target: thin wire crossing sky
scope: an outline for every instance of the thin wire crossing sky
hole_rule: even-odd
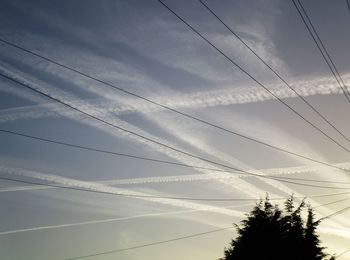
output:
[[[283,206],[283,199],[293,194],[299,203],[304,197],[315,209],[317,218],[332,216],[321,223],[319,233],[327,252],[349,260],[350,213],[347,209],[350,205],[350,124],[348,119],[350,74],[349,29],[350,17],[348,1],[305,0],[221,1],[208,0],[178,1],[169,0],[67,1],[12,1],[3,0],[0,9],[0,249],[3,259],[107,259],[139,260],[150,259],[217,259],[223,256],[224,248],[237,233],[231,224],[238,224],[259,199],[268,195],[274,203]]]

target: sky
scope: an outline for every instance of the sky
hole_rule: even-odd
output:
[[[311,198],[313,196],[347,192],[350,187],[349,173],[330,166],[350,169],[350,141],[339,134],[350,137],[350,124],[348,118],[349,103],[322,57],[291,1],[267,0],[203,1],[273,69],[339,131],[335,130],[313,111],[236,38],[199,1],[163,0],[169,7],[254,78],[249,77],[190,29],[156,0],[78,1],[30,1],[2,0],[0,10],[0,38],[96,78],[98,82],[0,41],[0,74],[0,92],[0,177],[42,184],[68,186],[108,193],[131,195],[135,197],[77,191],[0,179],[0,250],[2,259],[64,259],[101,253],[190,235],[238,224],[259,199],[269,194],[270,198],[305,197],[314,208],[318,219],[350,206],[350,194]],[[303,5],[344,82],[350,84],[350,26],[350,14],[345,1],[304,0]],[[150,259],[218,259],[236,233],[235,228],[192,238],[136,249],[88,257],[84,259],[122,259],[127,260]],[[329,254],[339,254],[348,249],[350,240],[350,210],[321,222],[319,229],[320,237]],[[153,162],[74,148],[31,139],[3,132],[3,130],[114,152],[190,165],[198,168]],[[241,135],[323,162],[328,166],[285,153],[174,112],[102,83],[101,81]],[[292,183],[215,170],[228,170],[224,165],[261,175],[319,180],[320,182],[296,180]],[[243,198],[251,201],[193,201],[182,199],[175,200],[164,197],[215,198]],[[29,89],[9,79],[20,82],[107,123],[99,121]],[[288,108],[262,88],[262,84],[296,112]],[[350,259],[350,253],[343,255],[341,259]],[[194,155],[211,161],[204,161],[189,155]],[[339,203],[322,205],[342,199]]]

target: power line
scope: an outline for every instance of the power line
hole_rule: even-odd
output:
[[[280,98],[263,84],[254,77],[242,67],[233,60],[217,47],[197,30],[181,17],[167,5],[162,1],[160,0],[156,0],[160,3],[169,11],[173,14],[183,23],[196,34],[207,43],[224,57],[232,64],[236,67],[256,83],[282,104],[303,120],[330,140],[337,145],[350,154],[350,150],[345,147],[333,138],[330,136],[317,126],[307,119],[287,103]]]
[[[350,1],[348,0],[346,0],[347,5],[348,9],[349,13],[350,11]]]
[[[323,42],[313,24],[310,17],[306,11],[303,5],[300,0],[298,0],[298,4],[299,3],[302,10],[311,26],[311,27],[320,43],[324,51],[334,69],[334,70],[342,83],[345,91],[347,92],[348,97],[350,97],[350,94],[345,83],[344,82],[339,72],[327,50]],[[349,99],[348,100],[350,103]]]
[[[281,178],[277,179],[269,176],[252,173],[248,171],[240,169],[227,165],[210,160],[190,153],[174,147],[153,139],[124,128],[93,115],[52,96],[37,89],[32,87],[27,84],[15,79],[1,73],[0,72],[0,76],[1,76],[37,93],[42,95],[63,105],[84,115],[107,125],[114,128],[138,137],[145,140],[158,145],[177,152],[193,158],[199,159],[199,160],[220,166],[227,168],[232,170],[241,172],[251,176],[258,176],[261,178],[276,180],[281,182],[303,186],[318,188],[337,189],[349,189],[347,188],[339,187],[325,186],[306,184],[299,183],[281,179]]]
[[[117,253],[129,250],[133,250],[135,249],[147,247],[156,245],[168,243],[180,240],[196,237],[205,235],[217,232],[226,230],[234,228],[231,225],[230,227],[226,227],[213,230],[205,232],[198,233],[190,235],[184,236],[179,237],[166,240],[163,240],[155,242],[140,245],[129,247],[113,250],[97,253],[86,255],[69,258],[66,258],[66,260],[70,260],[86,258],[90,257],[103,255]],[[340,201],[336,201],[332,203],[335,203]],[[328,203],[329,204],[324,204],[324,206],[330,204]],[[345,253],[347,252],[346,250]],[[338,257],[340,256],[339,254]]]
[[[45,142],[53,144],[65,146],[73,148],[95,152],[106,154],[134,159],[149,161],[157,163],[161,163],[197,169],[202,169],[214,171],[218,172],[233,173],[240,173],[236,171],[231,171],[199,166],[192,165],[163,160],[129,154],[124,153],[120,153],[97,148],[80,145],[69,143],[51,139],[30,135],[13,131],[8,130],[0,129],[0,133],[10,134],[38,141]],[[325,180],[312,179],[302,178],[296,178],[284,177],[272,175],[273,179],[285,179],[294,181],[299,180],[309,182],[316,182],[325,183],[332,184],[330,183],[337,184],[350,184],[350,182],[333,181]],[[350,172],[349,170],[337,167],[337,169],[341,169],[346,170]],[[259,175],[254,177],[260,177]]]
[[[343,213],[349,210],[350,210],[350,206],[348,206],[346,207],[341,209],[333,213],[321,218],[315,222],[318,222],[323,221],[323,220],[331,218],[335,216]]]
[[[259,144],[279,151],[285,153],[301,158],[321,164],[335,168],[327,163],[319,161],[320,160],[313,159],[307,156],[296,153],[280,147],[276,146],[270,144],[259,140],[231,130],[225,128],[214,124],[194,116],[185,113],[147,98],[131,92],[121,88],[109,83],[90,75],[68,66],[60,63],[44,56],[24,48],[20,46],[0,38],[0,42],[2,42],[13,47],[45,60],[56,65],[64,68],[85,77],[113,88],[138,98],[165,109],[181,115],[194,120],[213,127],[226,132],[230,133],[242,138]]]
[[[339,259],[340,257],[344,255],[350,251],[350,248],[346,250],[339,254],[335,256],[335,259]],[[350,12],[350,8],[349,6],[349,10]]]
[[[71,186],[65,186],[54,184],[47,183],[43,183],[32,181],[22,180],[4,177],[0,177],[1,180],[11,181],[16,182],[34,185],[64,189],[77,191],[94,193],[99,194],[111,195],[123,197],[142,198],[164,199],[179,200],[202,201],[256,201],[256,199],[231,198],[202,198],[180,197],[167,196],[147,195],[141,195],[122,193],[102,191],[99,190],[87,189]],[[344,193],[340,193],[335,195],[337,195],[350,194],[350,192],[346,192]],[[334,195],[330,195],[328,196],[332,196]]]
[[[350,94],[343,80],[334,63],[321,39],[310,18],[303,6],[301,2],[297,0],[300,7],[296,4],[295,0],[292,0],[292,1],[300,16],[309,33],[321,54],[327,65],[331,71],[338,84],[339,85],[348,101],[349,103],[350,101]],[[304,16],[306,17],[307,21],[305,20]],[[307,22],[308,20],[309,24]]]
[[[41,91],[37,89],[32,87],[25,83],[8,76],[0,72],[0,76],[1,76],[20,85],[48,98],[63,105],[84,115],[98,121],[103,123],[109,126],[122,131],[138,137],[145,140],[158,145],[174,151],[203,161],[217,165],[237,171],[244,172],[243,170],[212,161],[213,160],[206,159],[189,153],[158,141],[137,133],[133,131],[129,130],[100,118],[82,110],[48,94]]]
[[[350,198],[344,198],[346,199],[342,199],[338,200],[323,204],[313,207],[313,209],[316,209],[317,208],[326,206],[331,205],[345,201],[350,200]]]
[[[51,139],[40,137],[22,133],[17,132],[3,129],[0,129],[0,132],[3,133],[19,136],[30,139],[54,144],[59,145],[65,146],[78,149],[106,154],[134,159],[149,161],[157,163],[161,163],[173,165],[186,167],[190,168],[199,169],[209,170],[218,172],[235,173],[234,171],[230,171],[212,168],[192,165],[164,160],[140,156],[129,154],[116,152],[97,148],[80,145],[70,143]]]
[[[202,0],[199,0],[200,3],[213,15],[220,21],[220,23],[224,25],[240,42],[248,49],[272,72],[291,90],[310,108],[320,117],[330,126],[344,138],[350,143],[350,139],[346,136],[334,125],[324,116],[309,102],[301,95],[273,68],[251,47],[230,27]]]
[[[317,208],[326,206],[334,204],[348,200],[350,200],[350,198],[346,198],[344,199],[340,199],[326,203],[318,205],[319,206],[312,207],[312,209],[316,209]],[[295,198],[294,196],[293,198]]]
[[[111,192],[97,190],[81,188],[72,186],[64,186],[56,184],[48,183],[44,183],[26,180],[22,180],[18,179],[3,177],[0,176],[0,179],[3,180],[16,182],[47,187],[59,188],[63,189],[94,193],[99,194],[111,195],[124,197],[141,198],[169,199],[174,200],[202,201],[254,201],[259,200],[255,198],[253,199],[245,198],[247,199],[241,198],[208,198],[196,197],[198,198],[190,197],[168,196],[146,195],[140,195],[123,193]],[[317,198],[337,196],[342,195],[346,195],[350,194],[350,192],[343,192],[339,193],[334,193],[317,195],[313,195],[307,196],[309,198]],[[283,200],[287,198],[283,197],[279,197],[281,198],[275,197],[277,198],[269,198],[269,200]],[[306,197],[301,197],[293,197],[301,199]]]
[[[211,233],[218,232],[222,230],[226,230],[231,228],[233,227],[227,227],[223,228],[210,231],[199,233],[183,237],[171,239],[170,240],[154,242],[155,243],[146,244],[129,248],[126,248],[112,251],[106,252],[108,253],[117,252],[144,247],[159,244],[166,243],[182,239],[184,239],[199,236]],[[88,257],[90,256],[81,256],[83,257],[68,258],[71,259],[75,259],[79,258]],[[89,255],[91,256],[95,256],[103,254],[107,254],[105,253],[101,253],[99,254]],[[76,189],[76,190],[87,191],[91,192],[90,191],[91,190]],[[87,115],[89,114],[82,112],[84,111],[80,111]],[[71,188],[69,187],[64,187],[65,188]],[[47,97],[52,97],[47,95]],[[131,132],[127,130],[127,132],[129,132],[130,133]],[[45,94],[43,93],[41,92],[41,94]],[[65,104],[61,102],[59,102],[63,104]],[[126,130],[120,129],[124,131]],[[6,178],[2,178],[0,179],[4,179]],[[48,185],[46,186],[50,186],[52,185]],[[9,79],[11,78],[6,77]],[[68,104],[65,103],[67,106]],[[80,110],[75,109],[78,111]],[[60,188],[64,188],[62,187],[60,187]],[[94,192],[95,191],[91,191],[92,192]],[[75,107],[70,107],[73,108]],[[41,184],[36,184],[39,185]],[[103,192],[98,192],[101,193]],[[165,198],[167,197],[162,197]]]
[[[337,203],[345,200],[349,200],[350,198],[346,198],[346,199],[339,200],[324,204],[320,205],[316,207],[313,207],[313,209],[323,206],[327,206],[328,205]],[[232,206],[218,207],[221,209],[229,209],[237,207],[237,205]],[[327,194],[325,195],[317,195],[318,197],[322,196],[322,197],[338,195],[340,194]],[[194,210],[190,211],[183,211],[183,213],[199,211],[204,211],[202,210],[197,210],[193,211]],[[167,215],[170,214],[174,214],[175,212],[170,212],[168,213],[163,213]],[[243,205],[239,205],[242,206],[255,205],[253,204],[247,204]],[[30,229],[24,229],[21,231],[28,231],[32,229]],[[95,222],[93,221],[91,222],[84,222],[89,224]],[[152,214],[144,216],[144,217],[151,216]],[[59,226],[50,226],[53,228],[57,227]],[[74,224],[68,224],[68,226],[72,225],[76,225]],[[14,232],[12,231],[9,232],[9,234],[10,233]],[[176,212],[176,214],[180,213],[178,212]],[[276,200],[276,198],[273,199]],[[4,233],[8,233],[8,232],[6,232]],[[283,198],[286,199],[288,198]]]
[[[203,232],[190,235],[178,237],[166,240],[159,241],[146,244],[139,245],[131,247],[122,248],[120,249],[114,250],[98,253],[87,255],[74,257],[70,258],[66,258],[66,260],[80,259],[85,258],[102,255],[116,253],[124,251],[130,250],[147,247],[162,244],[168,243],[181,240],[192,238],[196,237],[210,234],[230,229],[235,228],[232,226],[228,227],[226,227]]]
[[[142,198],[164,199],[177,200],[203,201],[255,201],[256,199],[222,198],[202,198],[180,197],[165,196],[149,195],[141,195],[122,193],[102,191],[99,190],[87,189],[71,186],[65,186],[54,184],[47,183],[43,183],[32,181],[22,180],[4,177],[0,177],[1,180],[11,181],[16,182],[34,185],[64,189],[77,191],[94,193],[99,194],[111,195],[123,197]],[[345,194],[350,194],[350,192],[346,193],[342,193]]]
[[[294,178],[288,177],[282,177],[274,175],[271,175],[276,179],[282,178],[280,179],[298,180],[308,182],[314,182],[334,184],[350,184],[350,182],[334,181],[324,180],[312,179],[300,178],[292,177]]]

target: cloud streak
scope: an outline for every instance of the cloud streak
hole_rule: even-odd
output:
[[[89,104],[87,104],[83,101],[75,102],[74,96],[50,87],[43,90],[44,92],[49,91],[51,95],[57,96],[59,99],[78,107],[94,115],[102,116],[109,121],[131,130],[135,132],[140,133],[153,139],[158,140],[159,138],[152,136],[138,128],[114,117],[107,117],[103,115],[102,109],[93,107]],[[122,132],[120,133],[130,138],[134,141],[138,142],[142,144],[146,144],[159,152],[164,153],[174,159],[184,162],[189,163],[193,163],[198,164],[204,167],[210,166],[210,164],[204,163],[198,160],[194,160],[193,158],[189,158],[176,152],[158,146],[148,141],[142,140],[141,139]],[[241,182],[239,183],[235,182],[232,187],[250,196],[251,194],[249,191],[252,189],[247,189],[247,185],[251,185],[246,183]],[[288,190],[292,193],[292,190],[288,189],[283,185],[275,181],[267,181],[275,187],[279,187],[278,189],[284,192]],[[106,130],[110,133],[115,133],[115,131],[111,131],[111,128],[106,128],[103,124],[97,123],[92,123],[91,120],[87,120],[91,126],[91,123],[101,129]],[[254,194],[265,193],[261,190],[256,190]],[[160,141],[176,147],[176,145],[170,143],[163,140]],[[208,170],[200,170],[204,173],[208,173]],[[219,177],[221,174],[214,173]],[[82,120],[81,116],[78,120]],[[92,89],[96,92],[98,90]],[[78,118],[73,117],[74,119]]]
[[[24,232],[37,231],[52,229],[66,228],[86,225],[99,224],[115,222],[130,220],[140,218],[161,217],[168,216],[191,213],[200,212],[206,211],[206,209],[197,210],[198,209],[189,210],[182,210],[162,212],[158,213],[142,214],[130,216],[114,218],[110,218],[97,220],[86,221],[74,223],[44,226],[28,228],[12,230],[0,232],[0,236],[5,235],[15,234]],[[256,205],[253,203],[246,203],[238,205],[221,207],[219,208],[227,209],[238,208],[247,206]]]
[[[32,84],[36,86],[40,86],[41,90],[71,105],[96,116],[98,116],[112,123],[161,142],[174,147],[179,147],[173,143],[163,140],[148,133],[128,123],[117,118],[110,113],[110,109],[106,109],[105,107],[97,107],[66,92],[57,89],[44,82],[25,75],[27,83]],[[174,159],[187,164],[192,164],[210,168],[211,165],[178,153],[150,142],[120,131],[107,127],[103,124],[89,120],[77,114],[67,112],[68,110],[62,114],[80,122],[88,124],[120,138],[125,138],[139,144],[145,145],[152,149],[164,154]],[[238,182],[232,183],[232,187],[248,196],[252,196],[251,190],[253,189],[255,195],[262,194],[266,191],[259,189],[258,186],[247,188],[251,184],[240,181]],[[292,193],[294,191],[276,181],[268,180],[263,180],[273,187],[285,193],[286,192]],[[90,85],[85,89],[96,94],[101,93],[100,89]],[[16,77],[23,81],[23,77],[17,77],[21,74],[19,71],[7,70],[6,72],[12,76],[16,73]],[[196,108],[192,101],[184,102],[178,102],[185,107]],[[102,96],[114,100],[119,98],[118,95],[113,95],[103,94]],[[263,94],[258,100],[262,101],[267,99]],[[54,112],[61,114],[63,110],[58,109]],[[215,173],[216,177],[225,176],[224,174],[219,174]],[[211,173],[207,170],[198,170],[204,173]],[[170,201],[162,200],[161,203],[167,204]],[[220,101],[219,103],[225,105],[225,102]],[[330,210],[325,209],[326,213],[328,214]],[[109,106],[113,108],[113,103]],[[172,201],[169,205],[174,205]],[[217,104],[215,102],[209,105]],[[148,112],[147,110],[143,110],[143,112]],[[45,85],[45,89],[41,87]],[[199,103],[204,104],[204,101]],[[188,139],[183,141],[188,142]],[[206,104],[208,108],[208,101]],[[214,100],[218,100],[216,97]]]
[[[0,232],[0,236],[3,235],[7,235],[20,233],[32,231],[39,231],[51,229],[56,229],[72,227],[88,225],[97,224],[108,223],[128,220],[140,218],[156,217],[172,215],[188,213],[192,212],[196,212],[199,210],[183,210],[181,211],[175,211],[159,213],[146,214],[142,214],[138,215],[124,217],[112,218],[97,220],[86,221],[82,222],[65,224],[53,225],[44,226],[29,228],[20,229]]]
[[[216,89],[214,90],[201,91],[196,93],[182,95],[174,93],[170,96],[152,96],[148,98],[155,100],[160,103],[176,109],[195,109],[222,106],[226,106],[267,101],[274,98],[259,87],[245,86],[241,87]],[[134,113],[151,113],[164,111],[163,108],[147,103],[136,98],[124,96],[118,96],[118,92],[101,94],[101,91],[96,91],[94,85],[86,88],[109,100],[101,99],[89,100],[90,104],[96,107],[103,108],[104,114],[109,113],[120,115]],[[4,109],[0,111],[0,122],[4,122],[28,119],[34,119],[50,117],[57,117],[61,114],[68,116],[77,114],[73,111],[67,111],[58,104],[50,103],[41,105],[10,109]],[[338,85],[334,83],[332,78],[315,78],[317,79],[298,81],[292,84],[298,93],[304,97],[318,95],[342,94],[341,90]],[[269,88],[281,98],[295,98],[296,94],[290,90],[280,85],[275,85]],[[345,82],[350,82],[350,73],[343,76]],[[14,95],[21,95],[20,91],[11,90]],[[8,90],[4,84],[0,84],[2,90]],[[3,66],[1,70],[6,70]],[[74,102],[80,101],[76,99]]]
[[[128,189],[117,188],[112,186],[95,182],[90,182],[78,180],[70,178],[62,177],[55,175],[48,174],[35,171],[16,168],[3,165],[0,165],[0,170],[4,173],[17,176],[26,177],[32,178],[44,181],[51,182],[70,187],[74,187],[104,192],[119,194],[129,195],[136,196],[141,196],[139,197],[133,197],[133,198],[151,202],[159,203],[172,206],[192,209],[203,210],[209,211],[225,215],[239,217],[243,216],[243,213],[238,211],[225,209],[213,206],[203,204],[184,201],[180,200],[176,200],[159,198],[153,198],[141,197],[151,195],[146,193],[138,192]]]
[[[126,137],[131,140],[140,144],[146,145],[155,150],[183,163],[204,167],[209,167],[212,165],[201,160],[182,154],[144,139],[126,132],[111,128],[102,123],[93,121],[89,119],[89,121],[80,116],[79,118],[73,117],[76,121],[77,119],[81,122],[89,122],[87,123],[114,135],[117,131],[119,137],[123,136],[124,138]],[[49,94],[71,105],[96,116],[99,116],[105,120],[112,123],[139,134],[151,139],[156,140],[169,146],[179,149],[177,145],[168,141],[160,139],[160,138],[152,135],[132,125],[113,116],[105,116],[101,115],[101,109],[92,107],[91,105],[86,103],[82,100],[78,102],[72,102],[72,95],[65,92],[59,91],[55,89]],[[235,183],[237,184],[233,187],[246,195],[250,196],[253,195],[246,190],[247,185],[243,183]],[[41,90],[45,93],[50,92],[53,87],[48,87],[48,88]],[[212,171],[201,169],[196,170],[203,173],[207,173]],[[255,191],[255,195],[259,193]],[[263,190],[259,192],[264,193]],[[11,72],[7,72],[11,74]]]

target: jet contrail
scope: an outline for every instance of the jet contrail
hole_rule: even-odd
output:
[[[181,162],[205,167],[209,167],[212,165],[201,160],[180,153],[146,140],[117,129],[113,129],[99,122],[94,121],[85,117],[79,116],[81,117],[74,117],[72,118],[81,122],[86,122],[90,125],[92,125],[116,136],[116,132],[118,132],[118,137],[126,137],[135,142],[138,143],[149,146],[149,147],[170,157]],[[97,115],[111,123],[115,124],[149,138],[166,144],[173,147],[178,147],[173,143],[168,142],[170,141],[163,140],[158,137],[152,135],[130,124],[115,117],[109,116],[104,118],[101,114],[101,110],[93,107],[89,104],[87,104],[82,100],[77,104],[73,102],[74,98],[73,96],[65,92],[60,91],[55,89],[51,95],[58,97],[58,99],[70,104],[74,107],[78,107],[82,110]],[[247,195],[252,196],[248,188],[249,184],[240,183],[239,186],[237,182],[234,188]],[[205,173],[213,172],[212,171],[201,169],[196,170]],[[47,90],[42,90],[46,93],[49,90],[45,89]],[[261,195],[266,192],[261,191]],[[253,191],[257,194],[259,191]],[[49,87],[50,91],[52,87]]]
[[[52,229],[72,227],[86,225],[106,223],[115,222],[134,219],[141,218],[156,217],[172,215],[184,214],[188,213],[201,212],[206,211],[205,209],[201,209],[199,210],[196,209],[192,210],[184,210],[172,211],[157,213],[142,214],[138,215],[122,217],[96,220],[88,221],[73,223],[56,225],[52,225],[36,227],[20,229],[13,230],[0,232],[0,236],[2,235],[6,235],[19,233],[33,231],[38,231]],[[243,207],[248,206],[255,205],[255,203],[246,203],[244,204],[221,207],[219,208],[223,208],[227,209]]]
[[[156,117],[146,117],[151,121],[161,127],[162,130],[170,133],[178,139],[191,145],[202,152],[212,156],[218,160],[222,160],[228,162],[234,162],[234,165],[246,170],[254,170],[252,167],[220,151],[213,147],[211,147],[205,142],[205,138],[198,139],[196,134],[194,133],[193,126],[187,123],[183,124],[184,123],[175,122],[173,117],[165,118],[160,114]],[[290,188],[277,180],[262,178],[261,181],[286,194],[293,194],[298,197],[303,195]],[[280,136],[281,141],[285,144],[285,140],[290,140],[291,137],[281,134],[279,130],[275,129],[271,126],[265,126],[263,127],[259,125],[259,120],[252,127],[257,129],[266,128],[270,134],[272,131],[276,136]],[[315,154],[314,150],[305,146],[304,144],[293,140],[293,146],[298,146],[312,154]],[[234,181],[233,179],[221,180],[217,180],[229,186],[233,187],[238,183],[236,178]],[[331,212],[327,207],[322,207],[317,212],[325,216]],[[253,185],[242,184],[250,188],[249,192],[254,192],[251,194],[255,194]],[[316,206],[320,204],[312,199],[309,199],[310,203]],[[266,175],[266,172],[256,171],[260,175]],[[226,173],[215,173],[215,175],[224,176]],[[317,167],[320,168],[320,173],[324,173],[324,168]],[[339,173],[347,178],[349,177],[343,173]],[[335,173],[339,171],[331,171]],[[298,160],[302,162],[304,160]],[[214,173],[210,174],[214,176]],[[241,182],[239,182],[239,183],[241,187]],[[227,174],[228,177],[230,174]]]
[[[184,156],[173,152],[168,150],[163,147],[158,147],[144,140],[138,140],[142,143],[150,145],[155,149],[162,152],[166,152],[167,155],[178,160],[181,158],[183,159]],[[249,183],[245,183],[239,182],[241,183],[234,182],[236,183],[232,183],[233,187],[250,196],[252,195],[250,191],[252,190]],[[72,97],[72,96],[66,93],[61,93],[57,90],[56,89],[53,91],[55,95],[59,96],[61,100],[63,99],[68,101],[64,101],[70,103],[71,103],[73,98]],[[141,132],[141,130],[136,128],[133,126],[125,122],[121,122],[121,121],[114,118],[112,119],[108,118],[113,122],[117,122],[117,124],[122,125],[126,128],[130,129],[131,128],[135,132]],[[86,104],[82,101],[80,101],[78,105],[80,108],[80,106],[90,111],[100,114],[100,110],[93,109],[89,104]],[[278,185],[278,182],[274,181],[269,183],[275,183],[275,185]],[[287,190],[285,189],[280,188],[281,191],[285,192]],[[259,192],[254,189],[254,193],[258,193]],[[139,139],[133,136],[134,140],[135,140]],[[143,133],[142,134],[146,135],[149,133]],[[157,138],[153,137],[151,138],[155,139]],[[206,173],[209,171],[203,171]],[[74,104],[75,106],[78,104]],[[101,125],[103,124],[99,124],[97,125]],[[203,162],[199,162],[202,163],[203,165]],[[131,137],[130,134],[129,137]],[[124,134],[126,133],[121,133]]]
[[[243,212],[228,210],[237,207],[241,207],[249,205],[253,203],[236,205],[233,206],[219,207],[187,202],[177,202],[173,203],[172,201],[165,199],[155,199],[139,198],[141,199],[178,207],[188,208],[192,210],[166,212],[168,213],[143,214],[131,217],[114,218],[106,219],[67,224],[54,225],[31,228],[0,232],[1,235],[30,231],[67,227],[90,224],[103,223],[142,217],[146,217],[176,214],[191,212],[207,211],[230,216],[239,217],[239,218],[244,216]],[[80,181],[73,179],[47,174],[5,166],[1,166],[0,170],[8,174],[29,177],[75,187],[80,187],[94,190],[112,192],[120,193],[125,192],[129,194],[144,195],[144,193],[135,192],[123,189],[118,189],[104,185],[98,184],[100,183]],[[338,224],[333,224],[334,228],[340,225]]]
[[[176,147],[176,145],[170,143],[153,136],[130,124],[117,118],[109,116],[105,117],[102,109],[93,107],[82,100],[77,103],[75,102],[76,98],[69,94],[56,89],[46,85],[46,89],[41,91],[47,92],[49,90],[50,94],[56,97],[65,102],[70,104],[74,107],[78,107],[84,111],[100,116],[110,122],[131,130],[131,131],[139,133],[148,137],[168,144]],[[157,145],[146,140],[140,140],[140,138],[131,135],[114,129],[108,128],[104,125],[82,117],[78,117],[74,116],[73,119],[78,120],[81,122],[89,122],[87,123],[114,135],[117,132],[119,132],[118,138],[119,136],[127,137],[131,140],[138,143],[144,144],[159,152],[163,153],[170,157],[183,162],[190,163],[188,162],[207,167],[211,165],[203,162],[178,153]],[[269,183],[283,192],[292,191],[285,186],[276,181],[270,181]],[[251,197],[251,193],[247,192],[246,185],[241,182],[240,185],[235,184],[234,188],[247,195]],[[211,173],[207,170],[201,170],[197,170],[206,173]],[[258,193],[259,187],[256,187],[258,190],[254,193]],[[165,199],[161,202],[165,204]],[[266,193],[262,191],[262,189],[261,192]]]
[[[102,181],[98,181],[97,183],[112,185],[126,185],[143,184],[160,183],[183,182],[191,182],[213,180],[224,180],[230,179],[234,180],[238,178],[247,178],[252,177],[245,174],[220,176],[219,177],[209,173],[206,174],[201,174],[171,175],[165,176],[145,177],[133,178],[121,179],[117,179]],[[305,173],[311,173],[316,172],[323,169],[315,166],[298,166],[296,167],[277,168],[265,169],[263,171],[266,176],[274,176],[289,175]],[[0,188],[0,192],[10,192],[19,191],[34,190],[53,189],[57,189],[54,187],[47,187],[31,185],[24,186],[19,186]],[[350,169],[350,163],[339,163],[334,165],[341,167],[345,169]],[[261,173],[261,170],[252,170],[251,173]]]
[[[155,96],[150,98],[160,103],[176,109],[192,109],[250,103],[266,101],[273,98],[263,91],[256,87],[243,86],[245,87],[240,87],[202,91],[198,93],[190,94],[174,94],[170,97],[164,96]],[[104,110],[103,114],[107,114],[112,113],[118,115],[130,113],[148,113],[164,111],[163,108],[141,101],[136,98],[123,96],[118,96],[117,92],[113,95],[103,93],[92,86],[84,87],[86,89],[107,99],[107,100],[99,98],[90,100],[89,103]],[[40,118],[65,116],[78,114],[77,112],[68,110],[58,104],[52,103],[42,105],[30,106],[19,108],[5,109],[0,111],[0,122],[14,121],[28,119],[36,119]],[[317,78],[312,80],[294,82],[293,87],[303,96],[337,94],[341,94],[341,90],[338,85],[334,84],[331,78],[325,78],[321,79]],[[296,97],[295,93],[278,85],[275,85],[270,88],[282,98],[289,98]],[[344,78],[346,82],[350,82],[350,74],[345,74]],[[5,90],[4,85],[0,83],[0,88]],[[13,94],[19,95],[19,91],[15,91]],[[75,103],[80,100],[73,100]]]
[[[20,229],[1,232],[0,231],[0,235],[6,235],[19,233],[33,231],[38,231],[51,229],[64,228],[78,226],[96,224],[114,222],[139,218],[155,217],[162,216],[180,214],[195,212],[199,211],[201,210],[184,210],[180,211],[175,211],[160,213],[143,214],[131,216],[124,217],[112,218],[97,220],[87,221],[83,222],[64,224],[43,226],[37,227]]]
[[[111,193],[122,194],[130,194],[134,196],[146,196],[150,194],[140,192],[132,191],[134,190],[123,189],[95,182],[91,182],[78,180],[70,178],[63,177],[55,175],[43,173],[35,171],[22,169],[1,165],[0,166],[0,171],[7,174],[19,176],[28,177],[45,181],[50,182],[57,183],[62,185],[81,188]],[[190,202],[179,200],[174,200],[163,198],[136,197],[135,197],[135,199],[139,199],[152,202],[178,207],[193,209],[205,210],[218,213],[225,215],[232,216],[240,217],[244,214],[239,211],[224,209],[217,207],[198,203]]]

